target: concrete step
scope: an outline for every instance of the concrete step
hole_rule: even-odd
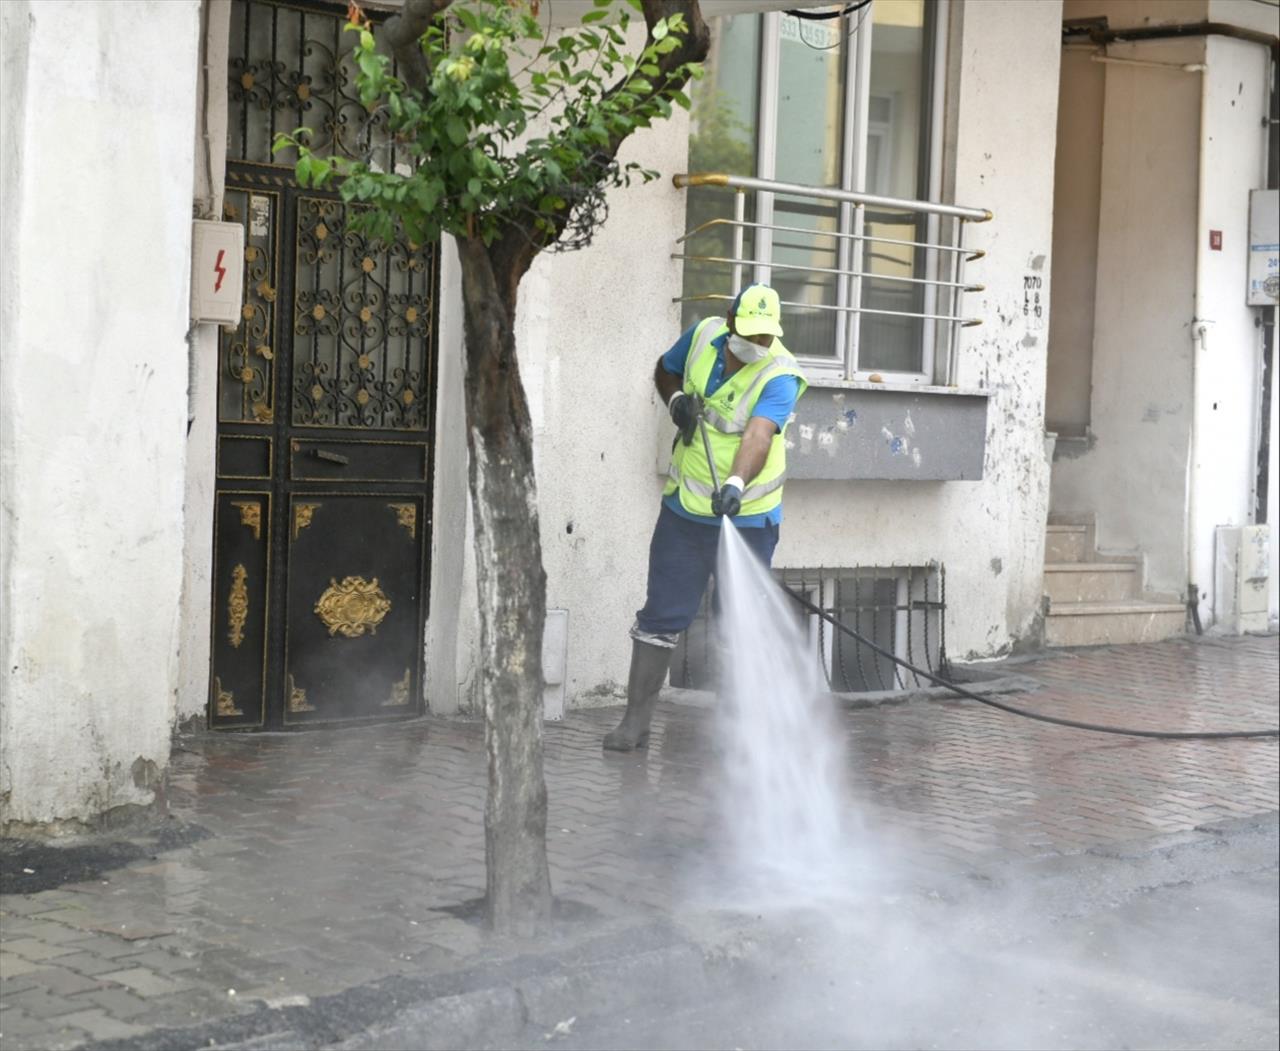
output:
[[[1181,635],[1185,632],[1186,607],[1177,603],[1132,601],[1051,603],[1045,627],[1047,645],[1053,647],[1124,644],[1157,641]]]
[[[1046,564],[1044,568],[1044,589],[1053,603],[1090,603],[1139,599],[1141,594],[1141,564],[1136,562],[1060,562]]]
[[[1094,554],[1089,548],[1089,528],[1084,525],[1048,524],[1046,528],[1046,542],[1045,559],[1046,563],[1066,563],[1087,561]]]

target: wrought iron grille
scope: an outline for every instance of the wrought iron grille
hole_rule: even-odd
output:
[[[246,300],[239,328],[222,336],[219,404],[222,423],[269,424],[277,421],[280,386],[292,426],[419,431],[428,427],[439,255],[435,245],[383,244],[347,229],[348,208],[332,194],[300,191],[292,181],[293,152],[270,153],[275,133],[308,125],[316,149],[366,157],[372,144],[380,144],[379,160],[395,165],[395,156],[355,94],[351,38],[343,39],[343,9],[300,1],[236,0],[232,5],[229,65],[229,165],[224,217],[246,227]]]
[[[279,280],[279,231],[280,193],[267,191],[255,192],[227,187],[224,199],[224,219],[245,224],[245,299],[239,326],[234,330],[223,329],[220,337],[223,368],[219,386],[219,419],[224,422],[272,423],[274,419],[276,297]]]
[[[346,205],[328,198],[302,197],[298,198],[295,288],[293,311],[293,422],[299,426],[361,427],[411,430],[425,427],[433,326],[436,254],[433,246],[385,245],[346,228]]]
[[[393,143],[385,142],[379,136],[386,114],[369,115],[356,92],[351,33],[345,36],[342,9],[303,2],[277,3],[266,0],[240,0],[232,5],[230,36],[228,159],[291,166],[297,157],[292,149],[273,155],[270,149],[276,133],[311,128],[311,146],[319,151],[364,158],[373,142],[386,146],[387,156],[378,158],[391,171],[397,162]]]
[[[775,570],[775,577],[857,632],[917,667],[944,678],[947,674],[945,626],[946,592],[945,567],[937,563],[924,566],[817,568]],[[796,605],[795,614],[809,638],[825,682],[834,693],[857,693],[925,688],[933,684],[838,631]],[[720,655],[713,586],[704,600],[696,619],[681,638],[673,657],[671,685],[694,689],[715,689]]]

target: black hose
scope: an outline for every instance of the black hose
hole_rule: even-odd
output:
[[[872,0],[855,0],[839,11],[825,12],[816,12],[801,10],[786,10],[784,13],[802,20],[817,21],[825,21],[843,17],[868,6]]]
[[[785,592],[803,608],[825,620],[837,629],[878,653],[960,696],[1003,711],[1037,721],[1088,731],[1135,737],[1176,740],[1206,740],[1272,738],[1280,737],[1280,729],[1245,731],[1191,732],[1171,732],[1122,728],[1077,721],[1036,713],[984,697],[913,665],[858,633],[789,587],[780,585]]]

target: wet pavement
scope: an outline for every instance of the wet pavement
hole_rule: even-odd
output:
[[[511,955],[474,921],[474,904],[483,891],[484,753],[478,723],[430,718],[410,723],[293,735],[205,735],[181,741],[170,769],[171,820],[190,833],[85,880],[35,892],[0,895],[0,1036],[6,1049],[70,1047],[242,1015],[266,1005],[289,1007],[388,978],[448,974]],[[1280,795],[1277,741],[1165,742],[1089,734],[1024,720],[965,701],[930,700],[846,712],[848,809],[869,837],[936,871],[982,871],[1158,840],[1167,843],[1199,828],[1276,813]],[[618,719],[618,709],[579,710],[545,729],[549,851],[555,892],[563,905],[559,939],[686,915],[713,896],[716,878],[715,721],[706,709],[662,703],[647,753],[602,754],[599,737]],[[1257,729],[1276,725],[1280,640],[1274,636],[1068,651],[1015,668],[1043,685],[1033,693],[1001,699],[1071,719],[1165,730]]]

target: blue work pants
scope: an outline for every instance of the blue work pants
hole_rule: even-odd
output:
[[[689,520],[662,506],[650,545],[646,604],[637,614],[632,637],[655,645],[674,647],[679,634],[688,628],[696,616],[709,579],[715,572],[721,528]],[[766,566],[770,566],[779,536],[779,525],[767,523],[761,526],[740,529],[740,534],[750,549]]]

